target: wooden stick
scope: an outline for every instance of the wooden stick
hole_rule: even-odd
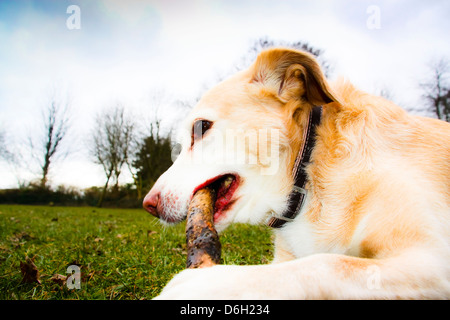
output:
[[[221,255],[221,246],[218,234],[214,227],[214,204],[216,197],[215,191],[211,188],[207,187],[197,191],[191,200],[187,215],[186,230],[187,254],[187,268],[201,268],[213,266],[220,263]]]

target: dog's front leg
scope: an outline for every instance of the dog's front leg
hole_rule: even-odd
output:
[[[301,259],[293,261],[275,264],[251,266],[218,265],[213,267],[197,269],[187,269],[176,275],[166,286],[161,293],[156,299],[189,299],[204,299],[208,300],[213,299],[249,299],[253,300],[258,299],[304,299],[308,297],[307,291],[311,289],[314,282],[310,275],[313,266],[309,266],[309,262],[305,259]]]
[[[215,299],[258,299],[267,298],[269,293],[264,290],[264,285],[262,281],[262,274],[267,272],[266,265],[262,266],[245,266],[223,265],[219,265],[211,267],[196,269],[186,269],[175,276],[166,286],[161,293],[156,299],[185,299],[189,300],[194,299],[208,300]]]
[[[334,254],[318,254],[292,261],[277,264],[254,266],[234,266],[220,265],[209,268],[185,270],[173,278],[163,290],[158,299],[364,299],[423,298],[448,298],[450,294],[449,283],[441,280],[445,278],[445,267],[438,264],[439,260],[423,252],[412,250],[412,252],[383,260],[366,259]]]

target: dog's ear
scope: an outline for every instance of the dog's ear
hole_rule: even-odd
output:
[[[269,87],[275,91],[279,99],[286,102],[292,99],[303,99],[313,105],[322,105],[337,101],[330,89],[318,63],[314,57],[307,53],[290,49],[277,48],[264,51],[258,56],[254,66],[253,82],[257,82]]]

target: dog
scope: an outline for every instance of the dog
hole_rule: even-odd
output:
[[[190,200],[196,191],[209,185],[219,189],[214,214],[215,227],[220,231],[234,222],[257,224],[267,223],[271,218],[283,223],[274,229],[274,257],[271,264],[250,266],[218,265],[208,268],[184,270],[171,280],[156,299],[449,299],[450,294],[450,124],[443,121],[411,115],[390,101],[361,91],[346,80],[328,81],[314,57],[307,53],[287,48],[272,48],[262,52],[248,69],[235,74],[207,92],[193,109],[181,130],[182,150],[175,162],[157,181],[144,200],[143,207],[169,225],[185,219]],[[294,169],[306,140],[312,109],[320,107],[320,119],[311,135],[312,144],[308,161],[301,164],[305,179],[305,186],[298,188],[304,196],[294,218],[282,217],[289,206],[295,184]]]

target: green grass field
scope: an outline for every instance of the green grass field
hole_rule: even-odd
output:
[[[0,205],[0,299],[125,299],[150,299],[157,295],[174,274],[184,269],[186,261],[184,223],[171,227],[163,227],[158,221],[143,210],[133,209],[112,209],[30,206]],[[223,264],[257,264],[268,263],[272,257],[272,242],[269,229],[263,226],[234,225],[221,234]],[[67,275],[66,270],[69,265],[79,265],[81,272],[81,289],[68,289],[66,285],[50,280],[54,274]],[[23,283],[20,263],[25,261],[27,257],[34,258],[34,262],[40,274],[40,283]]]

